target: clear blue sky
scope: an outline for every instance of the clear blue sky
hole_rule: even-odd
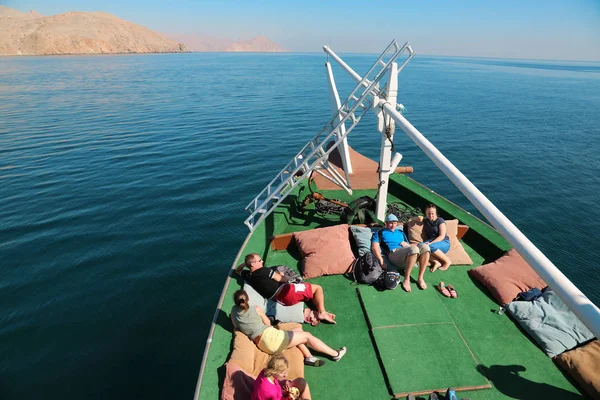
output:
[[[428,0],[420,1],[382,0],[375,2],[348,0],[306,0],[290,2],[283,0],[223,0],[219,1],[189,0],[0,0],[0,4],[22,11],[33,9],[45,15],[51,15],[71,11],[102,11],[161,32],[178,33],[193,33],[238,40],[264,35],[291,51],[306,52],[318,52],[325,43],[338,52],[378,52],[393,38],[411,43],[419,54],[582,60],[600,60],[600,0],[470,0],[454,1]]]

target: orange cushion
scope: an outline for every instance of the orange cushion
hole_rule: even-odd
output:
[[[457,237],[458,231],[458,219],[452,220],[446,220],[447,234],[450,240],[450,249],[447,255],[450,259],[454,265],[471,265],[474,263],[470,257],[466,252]]]
[[[299,232],[293,234],[302,258],[302,269],[304,278],[314,278],[324,275],[345,274],[355,259],[350,245],[349,234],[349,225],[345,224],[335,226],[310,230]]]
[[[515,249],[511,250],[495,261],[472,269],[468,271],[471,276],[481,282],[491,293],[496,300],[502,305],[511,302],[521,292],[527,291],[535,287],[542,289],[548,285],[541,278],[525,261],[518,253]]]
[[[454,265],[471,265],[473,262],[462,246],[461,242],[457,239],[458,229],[458,220],[454,219],[455,220],[445,220],[446,224],[447,232],[451,244],[449,252],[447,254]],[[423,221],[415,218],[406,223],[406,230],[410,243],[418,243],[427,239],[423,235]]]
[[[424,241],[425,239],[423,236],[423,224],[424,226],[423,220],[419,220],[418,218],[410,219],[406,224],[405,229],[410,243],[419,243]]]
[[[599,377],[600,371],[600,340],[595,340],[582,347],[566,352],[554,357],[554,361],[570,375],[574,380],[578,382],[581,386],[593,399],[600,400],[600,381]]]
[[[231,400],[250,399],[256,377],[247,373],[237,364],[233,362],[228,362],[226,365],[226,374],[223,386],[221,400]]]
[[[271,356],[263,352],[244,334],[239,331],[234,331],[233,350],[229,361],[236,364],[249,374],[256,376],[265,368]],[[300,377],[304,377],[304,358],[298,347],[287,349],[282,353],[288,360],[290,367],[288,374],[290,380]],[[278,328],[285,330],[290,330],[294,327],[302,327],[297,323],[281,323]]]

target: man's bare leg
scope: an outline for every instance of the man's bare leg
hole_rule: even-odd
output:
[[[430,257],[431,253],[428,251],[419,256],[418,261],[420,267],[422,266],[426,266],[425,267],[429,265]]]
[[[312,299],[317,309],[318,315],[319,320],[326,321],[333,324],[336,324],[335,319],[335,314],[330,313],[326,311],[324,304],[324,293],[323,289],[320,285],[316,284],[311,284],[313,292],[313,297]]]
[[[405,264],[405,270],[404,279],[402,283],[402,287],[406,292],[410,292],[411,291],[410,284],[410,276],[412,269],[415,264],[417,260],[417,254],[413,254],[411,255],[406,257]]]
[[[423,290],[427,288],[427,286],[423,278],[424,278],[424,273],[427,266],[428,265],[430,256],[430,252],[424,252],[426,253],[420,255],[419,258],[419,273],[417,283],[418,287]]]

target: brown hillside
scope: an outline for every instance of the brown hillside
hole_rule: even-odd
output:
[[[35,12],[24,13],[0,6],[0,55],[40,55],[63,54],[142,53],[171,52],[179,52],[186,51],[185,46],[167,38],[142,26],[126,21],[104,12],[70,12],[53,16],[44,17]]]

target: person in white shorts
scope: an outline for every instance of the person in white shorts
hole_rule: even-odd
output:
[[[404,278],[402,284],[402,288],[407,292],[411,292],[410,281],[410,275],[412,270],[418,259],[419,265],[419,273],[417,281],[417,285],[422,291],[428,287],[423,278],[425,269],[429,262],[430,252],[429,246],[425,243],[411,244],[403,231],[403,225],[399,221],[396,215],[390,214],[385,219],[385,228],[373,234],[371,248],[373,253],[384,269],[388,269],[381,253],[385,254],[390,262],[399,268],[404,268]]]

